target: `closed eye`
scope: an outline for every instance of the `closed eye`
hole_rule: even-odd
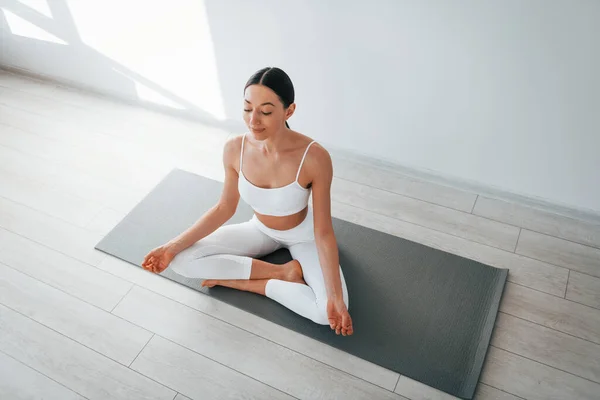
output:
[[[262,112],[263,115],[268,116],[266,115],[270,115],[273,113],[271,112]],[[245,109],[244,108],[244,112],[250,112],[253,110]]]

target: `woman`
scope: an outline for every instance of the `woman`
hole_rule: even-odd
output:
[[[329,325],[337,334],[352,335],[353,327],[349,313],[347,288],[339,262],[338,249],[333,229],[330,207],[330,190],[333,173],[331,159],[327,151],[308,137],[290,129],[287,121],[295,111],[294,90],[291,80],[285,72],[277,68],[264,68],[255,73],[247,82],[244,92],[244,120],[250,132],[228,140],[224,147],[223,158],[225,173],[224,187],[219,202],[205,213],[195,224],[175,238],[147,254],[142,265],[145,269],[159,274],[170,265],[176,273],[188,277],[205,279],[201,285],[211,287],[219,285],[264,295],[318,324]],[[255,213],[249,221],[238,224],[222,225],[235,214],[240,197],[254,209]],[[275,265],[256,259],[283,247],[288,248],[294,260],[284,265]],[[309,209],[308,201],[312,190],[313,210]]]

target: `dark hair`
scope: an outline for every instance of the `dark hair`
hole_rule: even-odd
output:
[[[276,93],[286,109],[294,102],[295,93],[291,79],[282,69],[275,67],[267,67],[258,71],[251,76],[244,87],[244,92],[250,85],[259,84],[268,87]],[[290,128],[286,120],[286,127]]]

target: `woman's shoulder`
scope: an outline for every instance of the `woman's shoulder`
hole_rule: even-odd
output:
[[[304,164],[307,168],[312,169],[321,170],[330,166],[332,162],[331,157],[327,149],[318,141],[306,135],[298,133],[300,135],[299,139],[299,150],[306,153],[305,156]]]
[[[243,139],[246,134],[244,133],[242,134],[234,134],[229,136],[225,142],[224,147],[225,152],[233,150],[240,150]]]
[[[223,147],[223,158],[226,164],[229,164],[233,166],[238,164],[238,160],[241,152],[242,141],[244,134],[238,134],[236,135],[232,135],[227,138]]]
[[[296,136],[295,141],[299,149],[307,149],[309,145],[311,149],[321,149],[319,151],[326,151],[324,146],[315,139],[307,135],[294,131],[293,131]]]

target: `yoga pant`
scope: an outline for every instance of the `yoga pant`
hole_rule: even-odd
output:
[[[253,258],[258,258],[273,252],[283,247],[288,249],[292,257],[300,263],[303,273],[303,278],[307,285],[275,279],[268,279],[265,290],[265,295],[296,313],[318,324],[329,325],[327,314],[327,294],[314,236],[313,214],[310,208],[302,224],[288,230],[276,230],[269,228],[259,221],[255,215],[247,222],[236,224],[224,225],[178,254],[169,265],[177,274],[190,278],[229,280],[250,278]],[[344,302],[349,307],[347,287],[341,268],[339,266]]]

